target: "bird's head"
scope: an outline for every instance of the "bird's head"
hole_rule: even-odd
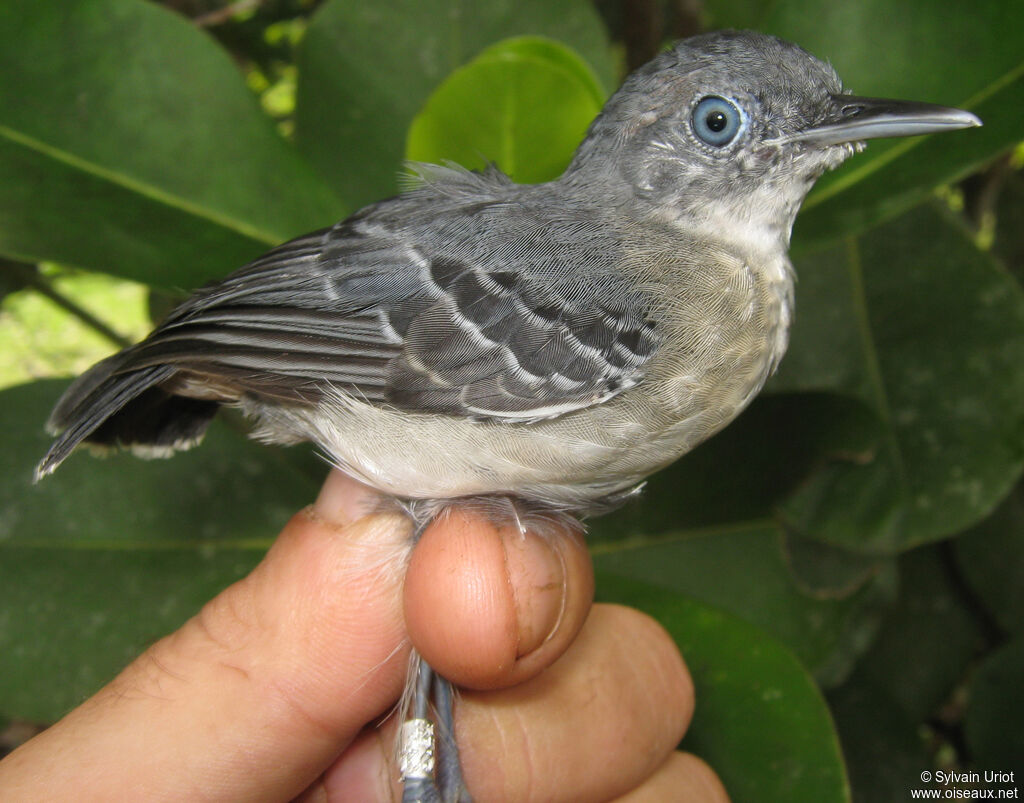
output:
[[[654,208],[697,217],[725,215],[740,224],[748,222],[784,228],[786,238],[800,203],[821,173],[840,164],[869,138],[913,135],[980,125],[980,121],[970,112],[922,103],[857,97],[847,93],[833,68],[792,43],[749,31],[720,31],[683,40],[630,75],[596,118],[564,178],[570,182],[605,180],[649,201]]]

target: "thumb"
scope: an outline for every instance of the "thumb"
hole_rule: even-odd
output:
[[[506,688],[523,682],[543,671],[568,649],[585,622],[592,602],[594,587],[592,563],[580,529],[554,519],[540,529],[520,531],[511,520],[497,520],[483,511],[470,506],[449,509],[426,528],[410,559],[404,590],[406,626],[412,643],[433,668],[458,685],[475,689]]]

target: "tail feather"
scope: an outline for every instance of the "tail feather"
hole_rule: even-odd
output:
[[[125,352],[119,352],[99,362],[73,380],[56,404],[47,421],[46,428],[50,434],[57,435],[69,427],[86,401],[95,391],[125,364]]]
[[[126,355],[122,353],[101,362],[77,379],[62,396],[50,417],[48,428],[59,435],[36,468],[35,481],[52,473],[82,441],[114,446],[132,446],[152,455],[167,454],[178,448],[184,448],[198,442],[219,406],[217,402],[174,396],[158,387],[176,372],[174,366],[160,365],[133,370],[123,370]]]

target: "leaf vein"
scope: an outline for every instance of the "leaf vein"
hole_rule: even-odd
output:
[[[116,171],[95,163],[6,126],[0,125],[0,135],[14,143],[35,151],[72,168],[138,194],[156,202],[208,221],[267,245],[277,245],[282,238],[224,214],[202,206]]]

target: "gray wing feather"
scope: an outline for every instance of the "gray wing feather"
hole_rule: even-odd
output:
[[[617,242],[596,222],[564,211],[556,218],[543,203],[483,197],[479,185],[474,193],[440,192],[434,187],[375,205],[334,227],[287,243],[185,303],[136,350],[135,365],[175,364],[180,370],[206,377],[224,372],[241,391],[313,402],[328,383],[364,398],[406,409],[472,417],[523,420],[549,417],[602,402],[637,382],[658,341],[643,298],[618,271]]]

